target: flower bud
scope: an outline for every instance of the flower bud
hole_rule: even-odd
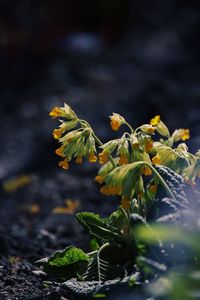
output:
[[[140,127],[140,128],[143,132],[151,134],[153,134],[155,130],[155,126],[154,128],[153,126],[148,124],[145,124]]]
[[[170,134],[168,129],[166,125],[161,121],[156,125],[156,129],[159,134],[165,137],[170,137]]]

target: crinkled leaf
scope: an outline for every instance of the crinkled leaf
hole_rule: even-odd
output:
[[[160,163],[161,165],[170,166],[172,162],[177,160],[179,156],[171,147],[164,145],[158,142],[154,143],[154,148],[159,156],[160,158]]]
[[[48,262],[49,265],[56,266],[64,266],[72,264],[79,261],[88,261],[89,259],[89,257],[82,249],[71,246],[70,246],[61,251],[56,251],[53,255],[49,257]]]
[[[94,237],[95,237],[98,242],[103,243],[107,242],[108,241],[123,242],[124,240],[122,235],[118,229],[110,224],[108,219],[103,219],[97,214],[92,213],[88,212],[81,212],[76,215],[76,217],[79,223]]]
[[[84,251],[79,248],[73,247],[74,246],[70,246],[61,251],[57,251],[52,254],[49,258],[44,258],[36,262],[36,264],[44,266],[44,270],[51,275],[61,278],[66,279],[71,278],[75,276],[79,273],[84,272],[88,264],[89,258],[89,257]]]
[[[75,294],[79,294],[87,296],[96,294],[97,293],[106,291],[106,292],[110,289],[119,285],[126,284],[129,282],[130,276],[127,276],[122,279],[118,279],[110,280],[104,282],[98,281],[78,281],[78,280],[74,278],[63,283],[62,286],[62,287],[67,289],[75,293]],[[139,279],[139,275],[137,272],[137,277],[136,281],[137,283]]]

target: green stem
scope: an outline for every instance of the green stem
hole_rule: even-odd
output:
[[[176,199],[174,195],[169,187],[165,181],[159,173],[150,163],[142,161],[139,161],[141,162],[137,162],[133,164],[138,166],[142,165],[140,166],[146,165],[151,169],[158,178],[161,184],[164,188],[170,197],[174,199],[175,201]]]
[[[134,133],[134,130],[130,124],[129,124],[126,120],[124,124],[130,129],[131,133]]]
[[[137,127],[134,132],[135,134],[139,131],[137,130],[140,130],[140,127]]]
[[[82,127],[84,128],[89,127],[91,129],[92,129],[90,125],[89,126],[89,122],[88,124],[85,120],[79,119],[79,121]]]
[[[101,251],[111,245],[107,242],[107,243],[104,244],[99,248],[98,255],[100,255]]]
[[[101,281],[101,277],[100,262],[100,253],[101,253],[103,249],[108,248],[106,247],[110,246],[110,244],[108,242],[104,244],[100,247],[98,252],[97,253],[97,258],[98,272],[98,277],[99,281]]]
[[[99,250],[95,250],[86,254],[89,256],[91,256],[97,253],[98,251]]]
[[[131,227],[129,226],[130,224],[130,212],[125,210],[123,207],[120,207],[120,208],[123,213],[127,223],[128,227]]]

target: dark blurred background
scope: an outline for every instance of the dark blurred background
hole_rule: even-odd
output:
[[[108,0],[95,1],[89,0],[60,0],[54,1],[38,0],[0,0],[0,124],[1,128],[0,135],[1,142],[0,155],[0,179],[4,179],[19,172],[31,170],[41,170],[50,166],[57,167],[53,152],[54,146],[51,131],[55,124],[48,118],[48,113],[54,105],[62,105],[64,101],[68,103],[83,117],[88,118],[104,141],[111,136],[107,116],[114,111],[123,114],[131,122],[136,125],[142,122],[148,122],[151,117],[159,113],[164,121],[168,123],[171,130],[179,127],[191,129],[192,140],[189,144],[193,151],[200,147],[200,124],[199,120],[200,106],[200,60],[199,56],[200,50],[199,34],[200,24],[200,2],[196,0]]]

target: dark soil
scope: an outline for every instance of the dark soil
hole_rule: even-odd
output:
[[[71,295],[48,283],[49,278],[34,265],[35,261],[71,244],[87,249],[88,238],[76,221],[73,214],[55,214],[51,211],[56,207],[65,205],[65,199],[80,200],[79,210],[95,211],[103,215],[108,215],[117,205],[114,199],[107,199],[99,195],[98,188],[93,179],[97,168],[86,163],[82,166],[73,166],[66,172],[57,168],[57,159],[53,153],[57,146],[50,134],[57,122],[49,120],[48,113],[54,105],[62,105],[64,101],[70,104],[76,112],[93,124],[98,135],[105,141],[114,135],[109,128],[107,116],[114,111],[123,115],[136,126],[143,122],[148,122],[150,118],[159,113],[172,130],[176,128],[190,128],[192,139],[188,143],[191,151],[196,151],[200,146],[200,124],[199,120],[200,108],[200,88],[199,84],[200,72],[199,50],[200,46],[197,36],[197,29],[200,23],[198,1],[163,1],[141,2],[135,6],[129,28],[114,43],[100,39],[97,31],[89,35],[93,42],[84,46],[80,43],[74,46],[73,39],[67,43],[56,42],[50,52],[38,56],[32,53],[12,58],[12,65],[3,51],[0,55],[2,66],[0,73],[2,83],[0,93],[1,100],[0,115],[1,128],[0,169],[1,188],[0,196],[0,300],[51,299],[74,299]],[[17,178],[24,174],[30,179],[29,183],[12,191],[5,191],[4,184],[12,178]],[[121,299],[123,290],[109,298]],[[126,300],[132,296],[127,294]]]

